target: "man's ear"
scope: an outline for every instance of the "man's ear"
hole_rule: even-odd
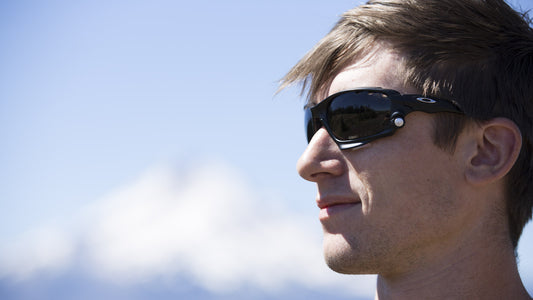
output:
[[[510,171],[517,159],[522,145],[522,138],[519,129],[514,122],[506,118],[495,118],[480,124],[480,126],[475,128],[472,136],[475,137],[476,148],[472,147],[472,152],[469,158],[466,173],[466,179],[473,184],[478,185],[484,184],[498,180],[502,178]]]

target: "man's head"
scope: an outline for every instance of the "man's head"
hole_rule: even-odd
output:
[[[494,219],[502,222],[488,225],[505,232],[515,249],[524,226],[530,218],[533,201],[533,50],[533,31],[526,19],[500,0],[385,0],[370,2],[345,13],[336,26],[284,77],[283,86],[302,81],[310,102],[315,104],[331,94],[349,89],[372,86],[452,100],[458,103],[465,114],[442,113],[430,114],[415,112],[406,117],[406,125],[391,136],[377,140],[359,149],[341,151],[324,130],[318,130],[299,163],[299,170],[303,177],[318,183],[320,207],[346,202],[350,213],[337,214],[335,218],[323,214],[326,254],[332,267],[342,272],[351,272],[344,261],[354,259],[360,266],[367,261],[369,265],[359,270],[364,273],[376,271],[371,261],[402,256],[408,264],[411,250],[430,251],[431,245],[453,240],[455,232],[476,226],[470,223],[493,214]],[[506,199],[503,203],[487,201],[485,207],[464,197],[472,191],[474,174],[481,163],[494,164],[496,153],[507,157],[499,163],[493,182],[502,177],[502,189],[490,190]],[[481,148],[476,159],[460,157],[473,147]],[[358,258],[349,256],[349,251],[367,254]],[[491,142],[509,145],[491,149]],[[470,177],[470,188],[463,184],[463,177]]]

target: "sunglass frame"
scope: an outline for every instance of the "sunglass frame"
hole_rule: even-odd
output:
[[[305,125],[308,142],[310,142],[315,133],[323,126],[330,136],[335,142],[341,150],[352,149],[362,146],[379,138],[393,135],[396,130],[404,126],[405,122],[405,116],[414,111],[419,111],[429,113],[437,113],[441,112],[465,114],[456,101],[449,100],[430,96],[430,97],[418,94],[402,94],[395,90],[376,87],[365,87],[352,89],[333,94],[317,104],[311,107],[305,108]],[[352,93],[356,95],[363,92],[385,94],[390,101],[390,112],[389,121],[381,131],[373,135],[344,140],[337,137],[331,128],[329,124],[327,113],[332,102],[341,95]]]

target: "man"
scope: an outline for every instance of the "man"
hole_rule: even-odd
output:
[[[308,146],[298,162],[297,168],[302,177],[317,184],[319,217],[323,226],[325,259],[331,269],[345,274],[378,274],[376,299],[531,299],[521,281],[517,268],[515,252],[523,228],[531,217],[533,199],[533,31],[526,19],[500,0],[375,0],[345,13],[337,25],[283,79],[282,88],[301,81],[308,92],[306,115]]]

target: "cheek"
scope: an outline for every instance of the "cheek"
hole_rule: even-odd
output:
[[[390,151],[388,155],[377,156],[371,153],[385,153],[376,149],[368,149],[369,155],[364,159],[352,165],[354,174],[351,182],[355,182],[353,187],[361,197],[363,213],[368,216],[382,219],[394,220],[398,222],[408,222],[405,226],[421,226],[425,224],[439,222],[447,222],[457,209],[460,209],[461,204],[455,194],[457,190],[457,171],[451,156],[430,144],[424,148],[420,146],[407,146],[398,151]]]

